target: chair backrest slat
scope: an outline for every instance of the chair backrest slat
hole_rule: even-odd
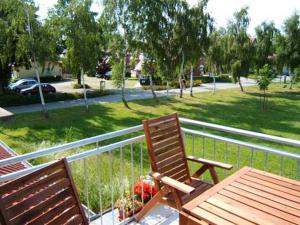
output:
[[[158,118],[146,120],[143,121],[146,140],[148,152],[150,157],[152,170],[155,172],[159,172],[163,175],[168,176],[181,182],[190,181],[190,176],[186,159],[182,136],[180,127],[178,117],[176,113],[169,115]]]
[[[88,222],[83,209],[80,203],[78,195],[65,158],[51,165],[0,186],[0,221],[2,225],[29,224],[40,224],[51,223],[56,225],[69,223],[70,224],[88,224]]]

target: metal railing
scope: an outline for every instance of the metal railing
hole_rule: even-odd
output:
[[[118,219],[118,212],[115,207],[116,199],[122,199],[129,193],[133,193],[133,185],[140,177],[145,175],[150,171],[149,161],[143,135],[141,135],[142,125],[129,128],[106,134],[101,135],[18,156],[8,159],[0,160],[0,167],[3,166],[27,160],[35,160],[42,157],[42,163],[31,168],[0,176],[0,182],[6,181],[31,172],[52,163],[55,158],[66,157],[70,164],[74,179],[81,199],[87,207],[94,210],[101,224],[125,224],[131,221],[132,217],[120,222]],[[300,143],[299,141],[219,125],[181,118],[182,125],[188,125],[194,128],[182,128],[187,153],[200,157],[229,163],[234,165],[234,169],[230,172],[218,170],[218,174],[222,179],[237,170],[243,166],[249,166],[274,173],[294,179],[299,179],[300,171]],[[132,137],[110,143],[105,143],[116,138],[124,137],[131,135]],[[203,176],[203,180],[208,180],[209,176]],[[190,165],[193,170],[195,165]],[[134,199],[132,198],[132,203],[134,206]],[[90,217],[91,220],[95,219]]]

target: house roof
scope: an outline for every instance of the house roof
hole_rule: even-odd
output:
[[[31,165],[27,162],[19,162],[19,163],[7,165],[7,166],[0,167],[0,175],[4,175],[9,173],[24,169],[31,167]],[[4,143],[0,141],[0,160],[12,157],[17,155],[14,151],[5,144]]]

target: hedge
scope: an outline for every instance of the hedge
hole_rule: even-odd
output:
[[[4,94],[0,96],[0,107],[7,107],[14,106],[27,105],[40,103],[40,100],[39,95],[35,96],[24,96],[20,94],[13,92],[8,91]],[[83,98],[83,93],[55,93],[53,94],[45,94],[44,97],[46,102],[52,102],[68,100],[73,100]],[[110,93],[107,91],[101,91],[103,92],[97,91],[93,91],[95,92],[87,92],[87,97],[91,98],[92,97],[96,97],[108,95]]]

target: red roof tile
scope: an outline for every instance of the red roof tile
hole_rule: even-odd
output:
[[[27,163],[19,162],[21,163],[12,164],[2,167],[0,167],[0,175],[4,175],[12,172],[24,169],[29,167],[31,165]],[[4,143],[0,142],[0,160],[8,158],[15,156],[16,156],[16,153],[13,151],[7,146]]]

